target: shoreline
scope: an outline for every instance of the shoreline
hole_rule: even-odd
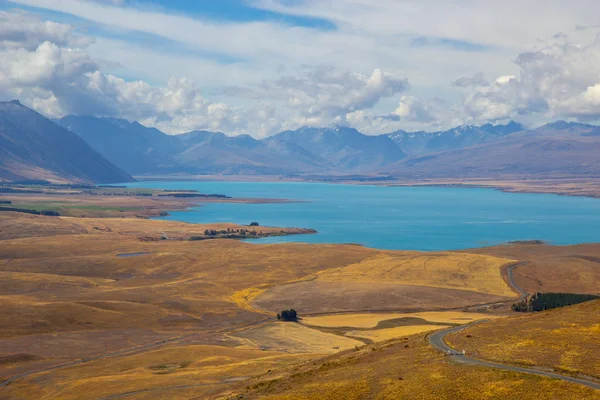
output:
[[[596,198],[600,198],[600,178],[575,178],[571,177],[561,178],[542,178],[530,179],[524,178],[488,179],[484,178],[462,179],[448,179],[408,180],[399,179],[379,180],[374,177],[365,176],[364,180],[346,179],[341,175],[338,180],[334,175],[329,179],[323,179],[304,177],[229,175],[164,176],[163,176],[136,176],[139,182],[148,181],[212,182],[285,183],[310,183],[360,185],[399,187],[428,187],[477,188],[498,190],[505,193],[550,194],[561,196]]]

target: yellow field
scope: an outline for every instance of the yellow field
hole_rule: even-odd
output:
[[[411,333],[491,317],[486,314],[426,311],[510,300],[516,296],[502,280],[500,269],[512,259],[462,253],[430,253],[380,251],[352,245],[320,245],[298,244],[258,245],[229,240],[188,241],[180,240],[204,230],[205,226],[163,221],[99,218],[52,218],[1,213],[0,226],[0,379],[46,367],[145,346],[139,354],[114,356],[63,369],[35,374],[15,381],[1,390],[0,397],[13,399],[48,398],[72,399],[95,398],[129,393],[125,398],[226,398],[234,385],[249,398],[276,396],[283,398],[361,398],[365,392],[380,398],[450,398],[457,393],[463,398],[483,393],[489,398],[562,399],[589,397],[590,392],[578,386],[532,377],[446,363],[444,356],[430,349],[423,337]],[[576,326],[555,326],[556,343],[570,343],[569,334],[588,347],[573,346],[562,353],[564,369],[574,365],[588,365],[596,359],[583,351],[599,354],[592,343],[598,322],[580,315]],[[317,306],[337,308],[354,313],[304,318],[298,323],[274,322],[275,313],[291,307],[299,311],[301,317]],[[345,336],[349,331],[369,342],[400,336],[404,339],[396,346],[376,344],[364,347],[362,341]],[[392,309],[390,314],[369,314],[365,311]],[[326,355],[322,361],[292,365]],[[233,226],[226,224],[213,224],[214,230]],[[144,253],[134,257],[118,257],[124,253]],[[264,385],[260,382],[281,378],[285,380]],[[424,310],[418,313],[399,313],[405,310]],[[256,308],[267,297],[269,304]]]
[[[336,269],[319,272],[315,277],[317,281],[326,282],[380,282],[464,290],[500,296],[512,297],[516,295],[501,277],[500,268],[512,260],[489,256],[460,253],[428,253],[406,252],[387,252],[354,264],[349,265]]]
[[[461,332],[449,335],[447,341],[458,348],[465,349],[471,353],[477,351],[482,358],[509,363],[543,366],[574,374],[580,373],[600,378],[600,299],[576,305],[538,313],[530,313],[516,317],[498,320],[471,327]]]
[[[299,363],[314,357],[310,355],[292,355],[280,352],[229,348],[220,346],[188,345],[177,347],[171,347],[130,356],[94,361],[84,365],[41,374],[14,383],[2,389],[2,398],[26,399],[37,398],[58,398],[68,400],[100,398],[135,391],[148,392],[155,398],[178,398],[179,390],[166,390],[161,393],[152,393],[153,389],[163,389],[178,386],[192,386],[187,390],[197,398],[228,386],[233,382],[240,380],[294,363]]]
[[[295,353],[310,353],[329,354],[363,345],[360,341],[333,334],[322,332],[318,330],[309,328],[296,323],[282,322],[277,322],[260,327],[246,330],[232,336],[248,339],[258,347],[276,351]]]
[[[600,392],[584,386],[527,374],[522,374],[475,366],[469,366],[448,362],[447,356],[430,348],[422,334],[392,342],[366,346],[357,350],[334,355],[320,361],[307,363],[301,366],[291,367],[236,385],[234,389],[210,398],[223,399],[234,399],[241,395],[246,399],[293,400],[360,400],[364,399],[475,400],[487,399],[558,400],[600,400]]]
[[[491,319],[499,317],[492,314],[475,313],[455,311],[443,311],[439,312],[401,313],[384,313],[386,314],[374,313],[340,314],[312,317],[303,317],[302,322],[307,325],[322,327],[329,327],[333,328],[340,327],[365,328],[374,328],[382,321],[400,318],[420,318],[426,321],[436,323],[463,324],[482,319]]]
[[[376,342],[384,341],[405,336],[413,335],[419,333],[446,328],[449,326],[439,325],[408,325],[410,326],[405,326],[383,329],[372,330],[350,331],[345,332],[347,336],[367,339]]]

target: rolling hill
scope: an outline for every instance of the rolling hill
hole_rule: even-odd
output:
[[[132,181],[133,179],[130,175],[118,168],[100,155],[78,136],[16,101],[0,103],[0,181],[40,180],[60,182],[110,183]]]

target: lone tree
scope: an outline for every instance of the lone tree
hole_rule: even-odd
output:
[[[251,221],[250,226],[256,227],[259,226],[259,223],[257,222],[252,222]]]
[[[284,310],[279,314],[277,314],[277,319],[283,321],[296,321],[298,320],[297,313],[294,309],[289,309],[291,310]]]

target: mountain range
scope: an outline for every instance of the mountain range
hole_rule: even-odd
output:
[[[82,138],[16,101],[0,103],[0,181],[44,180],[63,183],[68,182],[90,182],[103,183],[132,181],[133,177],[108,161],[86,143]]]
[[[121,119],[70,115],[53,122],[17,103],[0,103],[2,157],[0,175],[4,180],[29,179],[34,176],[96,182],[121,182],[131,179],[130,175],[165,175],[176,176],[214,174],[231,175],[265,175],[302,178],[337,177],[368,177],[374,179],[475,178],[600,176],[600,163],[597,156],[600,149],[600,126],[558,121],[529,131],[515,121],[502,125],[462,126],[439,132],[412,132],[400,131],[379,135],[365,135],[355,129],[341,126],[326,128],[305,127],[292,131],[285,131],[264,139],[256,139],[248,135],[230,136],[220,132],[195,131],[179,135],[168,135],[157,129]]]

